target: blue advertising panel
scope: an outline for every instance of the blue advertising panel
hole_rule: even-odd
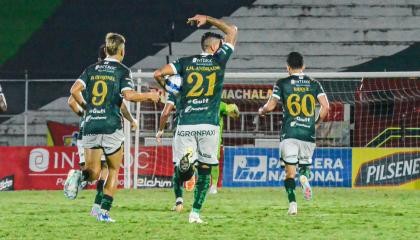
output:
[[[224,147],[224,154],[223,181],[223,186],[228,187],[266,187],[283,186],[283,181],[285,178],[285,173],[281,166],[279,158],[279,150],[275,148],[250,148]],[[333,187],[351,187],[352,150],[349,148],[317,148],[313,154],[312,161],[310,182],[312,186]]]

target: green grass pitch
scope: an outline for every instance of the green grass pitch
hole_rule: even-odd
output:
[[[201,214],[203,220],[208,223],[204,225],[188,224],[188,216],[192,201],[192,193],[187,191],[185,198],[186,203],[183,214],[170,211],[174,200],[171,189],[161,190],[156,189],[142,190],[123,190],[118,192],[110,215],[118,221],[113,224],[99,223],[89,214],[95,191],[83,191],[76,200],[71,201],[64,198],[62,191],[30,191],[0,192],[0,239],[168,239],[172,240],[179,239],[347,239],[417,239],[420,233],[420,191],[316,188],[313,201],[304,201],[300,191],[298,191],[298,215],[294,217],[287,216],[288,202],[283,188],[241,188],[233,189],[223,188],[218,195],[209,195]]]

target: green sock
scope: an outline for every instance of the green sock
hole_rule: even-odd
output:
[[[310,168],[307,166],[301,166],[299,169],[299,175],[303,175],[307,177],[309,180],[310,176],[311,172],[310,173]]]
[[[101,202],[101,209],[103,209],[107,211],[110,211],[111,207],[112,207],[113,197],[112,197],[108,195],[104,194],[104,195]]]
[[[219,178],[219,166],[216,166],[212,167],[211,173],[212,185],[217,187],[218,182]]]
[[[210,179],[211,167],[209,168],[205,168],[199,167],[197,173],[198,171],[198,178],[195,187],[194,192],[194,196],[193,211],[199,213],[205,200],[210,184]]]
[[[104,182],[106,181],[103,180],[99,180],[97,183],[97,192],[95,198],[94,203],[100,205],[102,201],[103,195]]]
[[[286,194],[287,192],[289,202],[296,202],[295,191],[296,184],[294,179],[292,178],[286,178],[284,184],[285,184]]]
[[[180,179],[179,172],[177,168],[177,167],[174,168],[173,183],[173,187],[175,195],[176,198],[181,197],[183,197],[183,183]]]

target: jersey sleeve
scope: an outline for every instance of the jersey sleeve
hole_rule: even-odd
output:
[[[166,102],[171,104],[175,106],[176,100],[175,96],[172,94],[168,94],[167,99],[167,101]]]
[[[273,87],[272,97],[276,98],[276,99],[280,100],[281,96],[280,98],[281,94],[281,89],[279,85],[280,85],[278,80],[275,85]]]
[[[215,58],[220,64],[225,65],[226,65],[234,50],[234,46],[232,44],[228,43],[223,43],[221,47],[218,49],[214,55]]]
[[[183,64],[181,63],[183,63],[183,59],[178,59],[168,65],[172,66],[171,67],[175,75],[176,74],[182,75]]]
[[[222,114],[223,116],[227,115],[227,104],[221,101],[220,104],[219,112],[221,116]]]
[[[127,69],[127,70],[123,76],[120,81],[120,91],[121,93],[126,90],[134,90],[134,83],[133,83],[131,71]]]
[[[86,71],[85,69],[81,75],[80,75],[76,81],[79,81],[84,87],[85,89],[88,81],[87,68]]]
[[[327,95],[326,94],[320,82],[319,81],[315,81],[316,85],[315,92],[317,98],[321,96]]]

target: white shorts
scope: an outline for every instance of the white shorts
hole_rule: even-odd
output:
[[[84,148],[90,148],[88,149],[97,148],[102,148],[104,152],[105,155],[111,155],[118,151],[122,146],[124,141],[124,134],[122,129],[120,129],[111,134],[100,134],[84,135],[82,139],[82,144]]]
[[[312,156],[315,149],[316,144],[312,142],[308,142],[296,139],[290,138],[284,140],[280,142],[280,151],[282,160],[287,164],[293,165],[297,164],[302,165],[312,165]]]
[[[177,164],[187,151],[188,148],[192,148],[193,152],[192,160],[197,161],[201,163],[212,165],[218,165],[218,160],[217,156],[218,152],[219,132],[219,126],[212,125],[208,124],[199,124],[197,125],[178,125],[177,128],[174,139],[173,148],[173,161]]]
[[[77,147],[79,158],[79,165],[85,163],[85,157],[84,148],[82,144],[82,140],[79,140],[78,138],[77,143]],[[102,162],[106,162],[106,160],[105,155],[102,155],[101,160]]]

